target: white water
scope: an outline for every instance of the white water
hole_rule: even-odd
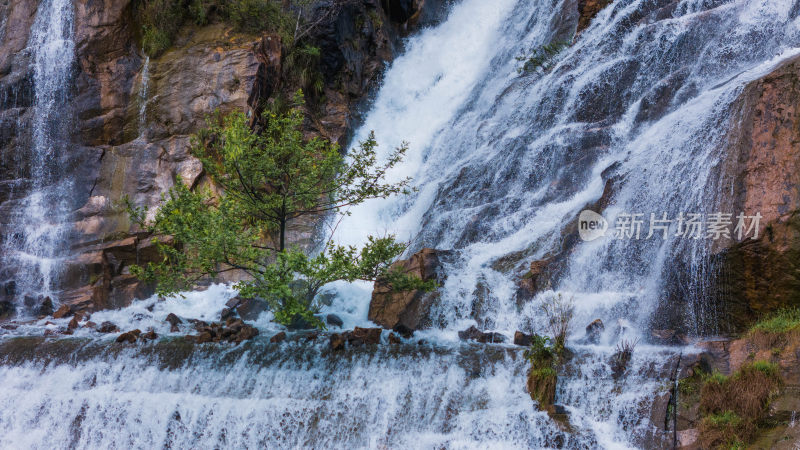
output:
[[[20,150],[29,166],[30,194],[21,203],[9,227],[10,231],[3,248],[4,264],[15,271],[16,292],[19,297],[40,295],[53,296],[61,260],[66,250],[65,240],[70,230],[66,221],[71,183],[65,174],[66,151],[70,136],[68,97],[71,85],[74,56],[73,27],[73,6],[71,0],[43,0],[39,5],[28,43],[33,71],[34,97],[33,113],[30,125],[32,133],[30,149]]]
[[[410,157],[392,177],[413,176],[420,191],[411,198],[372,202],[354,209],[338,229],[341,243],[362,243],[368,233],[394,232],[413,243],[410,252],[425,246],[458,251],[434,315],[437,326],[397,349],[389,346],[331,356],[324,341],[312,344],[302,339],[272,346],[265,341],[278,330],[265,313],[257,323],[264,336],[242,347],[209,345],[195,349],[187,358],[177,343],[145,344],[110,354],[99,349],[114,338],[80,330],[77,351],[39,350],[29,362],[0,366],[2,447],[113,447],[518,448],[645,448],[643,437],[656,428],[647,418],[654,394],[668,388],[669,359],[679,351],[639,344],[627,377],[613,382],[608,363],[618,338],[647,336],[649,323],[663,298],[672,261],[680,258],[696,270],[686,326],[712,330],[717,317],[706,309],[702,290],[707,244],[677,241],[614,242],[602,240],[576,246],[553,289],[576,300],[575,328],[568,344],[578,353],[573,366],[559,381],[556,402],[568,409],[574,433],[567,434],[535,406],[524,389],[526,365],[518,347],[458,343],[456,332],[472,323],[510,335],[517,329],[542,332],[539,304],[551,291],[519,306],[514,298],[515,283],[522,267],[554,250],[567,223],[603,192],[602,171],[619,162],[616,173],[626,179],[603,214],[611,221],[619,212],[706,212],[719,189],[714,179],[732,103],[744,85],[798,52],[800,36],[790,1],[681,1],[671,13],[656,17],[654,1],[618,0],[604,10],[547,74],[519,77],[514,59],[522,50],[551,41],[563,3],[546,0],[463,0],[453,5],[448,20],[409,39],[406,52],[393,63],[357,137],[374,129],[384,152],[404,140],[410,141]],[[170,334],[162,320],[168,312],[207,319],[216,317],[232,292],[220,286],[161,302],[150,298],[121,311],[95,313],[92,321],[113,320],[125,329],[154,327],[160,334]],[[341,314],[347,327],[366,324],[369,288],[336,286],[340,295],[326,311]],[[650,120],[637,118],[643,97],[654,87],[680,77],[664,115]],[[608,326],[600,346],[578,345],[584,325],[600,316]],[[513,268],[492,268],[498,258],[519,251],[522,255]],[[43,334],[42,321],[13,331],[20,334]],[[482,299],[476,293],[479,283],[488,293]],[[47,328],[64,328],[66,318]]]
[[[148,95],[150,72],[150,57],[146,56],[142,69],[140,81],[140,84],[138,100],[139,104],[138,130],[140,138],[146,138],[146,111],[148,100]]]

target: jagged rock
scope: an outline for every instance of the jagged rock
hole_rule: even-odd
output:
[[[586,341],[595,344],[599,343],[602,334],[605,329],[605,326],[601,319],[596,319],[588,325],[587,324],[585,337]]]
[[[474,340],[481,343],[503,343],[506,337],[499,333],[493,332],[483,332],[479,330],[473,325],[469,328],[458,332],[459,338],[463,340]]]
[[[205,331],[196,336],[196,342],[200,344],[210,342],[214,339],[212,335],[209,331]]]
[[[270,343],[279,343],[286,339],[286,333],[284,332],[280,332],[270,338]]]
[[[388,337],[388,343],[394,345],[402,343],[401,339],[394,333],[390,333]]]
[[[437,297],[439,293],[433,292],[427,293],[419,290],[395,292],[390,284],[383,280],[377,280],[375,284],[368,312],[368,319],[388,329],[393,329],[401,325],[410,330],[416,330],[429,326],[428,314],[432,303]],[[407,260],[398,261],[392,264],[392,270],[400,270],[406,273],[420,278],[425,281],[434,280],[441,283],[445,276],[441,272],[441,264],[440,257],[446,253],[425,247]]]
[[[78,315],[75,315],[68,324],[67,328],[70,330],[74,330],[74,329],[78,328],[80,319]]]
[[[0,301],[0,320],[5,320],[10,318],[15,314],[16,308],[13,302],[9,301]]]
[[[223,308],[220,315],[220,320],[225,321],[234,316],[235,312],[229,308]]]
[[[67,305],[62,305],[53,313],[52,317],[56,319],[58,319],[66,317],[70,315],[71,313],[70,307]]]
[[[112,333],[118,331],[119,331],[119,329],[116,325],[111,322],[107,321],[103,321],[97,330],[98,332],[103,333]]]
[[[334,314],[328,314],[326,317],[326,323],[330,326],[341,327],[343,326],[343,322],[341,318]]]
[[[116,342],[119,343],[125,342],[130,343],[135,343],[137,339],[141,333],[141,330],[135,329],[121,334],[117,337]]]
[[[41,303],[36,312],[39,316],[48,316],[54,313],[52,299],[48,296],[43,299]]]
[[[411,329],[402,324],[399,324],[394,327],[393,327],[392,331],[396,332],[397,333],[403,337],[407,339],[411,337],[414,334],[414,330]]]
[[[256,321],[261,313],[267,310],[267,305],[265,301],[259,299],[249,298],[241,298],[237,296],[227,302],[226,304],[229,308],[234,309],[243,320]]]
[[[169,323],[171,326],[171,332],[176,332],[179,330],[178,325],[182,323],[183,321],[177,316],[173,313],[169,313],[165,319],[165,321]]]
[[[576,33],[579,33],[590,25],[591,21],[603,8],[612,3],[613,0],[578,0],[578,5],[579,19]]]
[[[344,349],[344,344],[345,346],[346,339],[343,334],[335,333],[330,335],[329,339],[329,343],[330,349],[336,351]]]
[[[513,344],[521,346],[530,346],[532,342],[532,335],[527,334],[520,331],[516,331],[514,335],[514,339]]]
[[[382,328],[365,328],[355,327],[353,331],[347,334],[347,339],[348,343],[357,345],[362,344],[379,344],[382,332]]]
[[[158,338],[158,334],[151,328],[147,332],[143,333],[140,337],[145,340],[154,340]]]

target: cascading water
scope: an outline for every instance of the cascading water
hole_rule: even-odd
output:
[[[4,266],[13,268],[17,297],[53,296],[60,263],[66,252],[65,240],[69,232],[66,218],[69,208],[71,181],[65,174],[68,157],[68,146],[70,134],[69,101],[74,58],[73,25],[74,6],[70,0],[43,0],[39,6],[28,44],[32,64],[34,95],[33,113],[30,121],[31,139],[29,148],[19,150],[25,160],[30,187],[29,193],[15,210],[3,248]]]
[[[491,447],[617,448],[671,446],[671,437],[659,436],[647,413],[657,392],[667,388],[678,350],[639,344],[625,378],[614,381],[608,362],[618,338],[644,336],[663,302],[674,260],[696,270],[687,324],[708,321],[694,331],[712,330],[716,317],[706,310],[702,291],[709,242],[682,240],[674,236],[659,240],[599,240],[578,244],[564,261],[564,269],[551,290],[518,305],[515,280],[521,266],[559,250],[562,233],[584,208],[600,198],[608,179],[617,179],[609,206],[602,212],[611,222],[622,213],[709,212],[720,189],[716,175],[733,102],[744,85],[799,51],[800,25],[791,1],[618,0],[605,8],[546,72],[520,76],[515,57],[527,49],[570,38],[575,25],[574,2],[546,0],[463,0],[453,5],[446,20],[408,40],[405,53],[394,61],[356,138],[374,129],[384,151],[409,140],[410,156],[394,177],[413,176],[420,191],[412,197],[375,201],[353,209],[339,226],[338,241],[358,244],[370,233],[395,232],[412,243],[410,252],[424,246],[457,251],[434,311],[435,329],[417,333],[422,342],[337,355],[297,334],[282,344],[269,344],[264,336],[238,347],[191,347],[170,339],[136,348],[107,348],[108,339],[79,329],[73,341],[40,342],[38,338],[0,340],[6,362],[0,367],[2,447],[338,447],[486,448]],[[518,329],[543,332],[539,303],[557,293],[575,300],[577,330],[598,316],[610,325],[599,345],[579,344],[577,331],[567,342],[576,355],[559,378],[556,400],[569,414],[569,428],[537,409],[524,389],[527,364],[517,347],[460,343],[454,333],[473,323],[509,334]],[[232,292],[221,285],[180,298],[140,301],[125,310],[94,313],[92,321],[112,320],[124,329],[154,327],[160,334],[171,335],[164,319],[168,312],[206,319],[217,316]],[[366,324],[367,288],[341,290],[329,310],[344,314],[346,325]],[[267,336],[277,331],[266,315],[257,324]],[[17,328],[19,334],[42,334],[42,324]],[[650,98],[662,90],[673,93],[653,108]]]

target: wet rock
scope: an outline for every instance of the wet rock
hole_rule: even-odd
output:
[[[78,328],[79,324],[79,320],[80,320],[78,315],[75,315],[70,321],[67,326],[68,329],[71,330]]]
[[[166,318],[165,321],[169,323],[171,326],[170,330],[171,332],[175,332],[179,331],[179,329],[178,325],[182,323],[183,322],[179,317],[172,313],[169,313]]]
[[[200,344],[210,342],[214,339],[210,331],[205,331],[196,336],[196,342]]]
[[[329,345],[330,349],[334,351],[343,350],[345,345],[346,340],[344,336],[338,333],[335,333],[330,335],[329,341]]]
[[[343,326],[343,322],[341,318],[334,314],[328,314],[326,317],[326,323],[330,326],[338,327],[342,327]]]
[[[97,325],[96,323],[91,321],[87,321],[83,326],[84,328],[95,329]]]
[[[56,319],[58,319],[66,317],[70,315],[71,314],[71,310],[69,306],[65,304],[63,305],[62,305],[53,313],[52,317]]]
[[[602,334],[605,329],[605,326],[601,319],[596,319],[588,325],[587,324],[585,338],[587,342],[594,344],[600,343],[599,342]]]
[[[0,301],[0,320],[6,320],[10,318],[14,315],[16,308],[13,302],[9,301]]]
[[[143,333],[140,337],[145,340],[154,340],[158,338],[158,334],[151,328],[147,332]]]
[[[279,343],[285,340],[286,338],[286,333],[284,332],[280,332],[270,338],[270,343]]]
[[[401,324],[400,324],[396,326],[391,330],[397,333],[404,338],[408,339],[409,338],[414,334],[414,330],[411,329]]]
[[[127,342],[128,343],[135,343],[137,339],[141,333],[141,330],[135,329],[121,334],[117,337],[116,342],[119,343]]]
[[[220,315],[220,319],[221,321],[225,321],[235,315],[235,313],[232,309],[228,308],[223,308]]]
[[[48,296],[43,299],[41,303],[36,312],[39,316],[48,316],[54,313],[52,299]]]
[[[228,307],[235,310],[243,320],[252,321],[257,320],[260,314],[267,310],[267,305],[265,301],[259,299],[235,297],[227,303]]]
[[[388,337],[388,343],[394,345],[401,344],[402,342],[399,336],[394,333],[390,333]]]
[[[379,344],[382,332],[382,328],[365,328],[355,327],[353,331],[348,333],[347,338],[348,343],[353,344]]]
[[[430,306],[438,296],[437,292],[425,292],[421,290],[403,291],[397,292],[386,280],[377,280],[375,284],[369,308],[368,319],[390,330],[401,325],[411,330],[426,328],[430,323],[429,316]],[[409,275],[418,277],[425,281],[434,280],[441,284],[445,278],[441,268],[441,260],[448,252],[425,248],[413,255],[409,259],[395,262],[392,266],[392,270],[399,270]]]
[[[308,330],[313,329],[316,327],[312,324],[301,315],[297,313],[292,319],[287,328],[290,330]]]
[[[463,340],[474,340],[481,343],[501,343],[505,342],[505,336],[499,333],[493,332],[483,332],[479,330],[474,326],[471,327],[458,333],[459,338]]]
[[[111,333],[119,331],[119,328],[113,323],[109,321],[105,321],[100,324],[100,325],[97,331],[101,333]]]
[[[530,346],[532,341],[532,335],[527,334],[520,331],[515,331],[513,343],[520,346]]]
[[[576,34],[579,33],[590,25],[591,21],[603,8],[612,3],[613,0],[578,0],[578,7],[579,19]]]

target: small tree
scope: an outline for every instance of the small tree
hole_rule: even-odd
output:
[[[300,320],[322,327],[321,322],[313,315],[317,308],[314,300],[322,286],[333,281],[375,280],[381,276],[413,288],[431,289],[428,283],[389,269],[391,262],[405,250],[406,246],[395,241],[394,236],[370,237],[362,248],[334,245],[329,238],[320,253],[312,256],[287,243],[286,229],[292,221],[308,216],[322,217],[326,213],[347,214],[343,208],[373,199],[409,192],[409,178],[390,184],[384,181],[388,170],[400,162],[407,149],[405,144],[391,152],[384,164],[377,163],[376,142],[373,133],[345,158],[336,144],[320,138],[305,140],[301,130],[304,115],[296,108],[283,115],[267,114],[267,124],[261,133],[253,132],[244,113],[234,113],[223,118],[218,113],[192,141],[192,150],[221,191],[217,197],[208,190],[194,192],[180,181],[165,195],[153,221],[146,221],[146,209],[128,207],[133,221],[155,235],[172,235],[174,246],[153,239],[165,257],[161,261],[132,269],[134,274],[146,280],[156,281],[159,294],[170,294],[191,288],[199,279],[232,270],[242,270],[250,279],[236,284],[242,295],[264,299],[273,308],[277,322],[288,325]]]

